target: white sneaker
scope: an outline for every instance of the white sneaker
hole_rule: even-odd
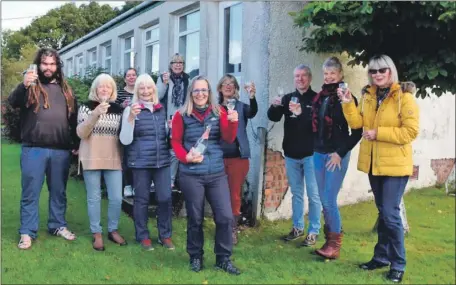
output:
[[[129,197],[134,196],[134,192],[131,185],[128,185],[124,187],[124,195],[125,197]]]

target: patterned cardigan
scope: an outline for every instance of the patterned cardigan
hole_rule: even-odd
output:
[[[79,150],[79,157],[78,174],[82,165],[83,170],[122,170],[122,156],[121,147],[119,139],[120,128],[121,124],[122,110],[121,106],[115,103],[111,102],[107,113],[100,116],[96,116],[92,112],[100,103],[93,101],[89,101],[80,105],[78,112],[78,120],[77,133],[81,140]]]

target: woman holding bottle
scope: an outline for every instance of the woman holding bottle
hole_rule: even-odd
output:
[[[214,251],[216,255],[216,268],[235,275],[241,274],[239,270],[233,265],[230,259],[233,244],[232,239],[232,223],[233,219],[230,200],[228,183],[224,168],[221,140],[231,143],[235,140],[238,126],[238,113],[233,110],[225,111],[213,98],[213,94],[208,80],[202,76],[197,76],[191,83],[185,103],[174,115],[172,125],[172,146],[180,163],[179,179],[185,202],[187,213],[187,251],[190,257],[190,267],[192,271],[199,272],[203,267],[203,247],[204,241],[203,226],[204,202],[206,197],[213,211],[216,226],[215,243]]]

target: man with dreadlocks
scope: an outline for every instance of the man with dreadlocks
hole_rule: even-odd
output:
[[[21,236],[18,246],[21,249],[29,249],[32,244],[32,239],[36,239],[39,223],[39,199],[45,176],[49,192],[49,208],[48,229],[51,234],[62,237],[68,240],[73,240],[77,237],[67,229],[65,214],[67,205],[66,188],[69,172],[71,152],[76,155],[79,143],[78,137],[76,133],[77,119],[77,103],[70,87],[64,77],[62,70],[62,63],[56,50],[45,48],[40,48],[37,53],[33,63],[38,66],[38,75],[31,70],[24,75],[24,79],[9,96],[8,100],[13,108],[20,108],[22,150],[20,159],[22,192],[20,213],[21,221],[19,232]]]

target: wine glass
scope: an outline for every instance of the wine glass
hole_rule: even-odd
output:
[[[284,94],[284,89],[280,86],[278,87],[277,88],[277,93],[279,98],[282,99],[282,97],[283,97],[285,93]],[[279,104],[277,105],[282,106],[282,104]]]
[[[227,102],[227,106],[228,110],[229,110],[233,111],[235,108],[236,100],[234,99],[228,99]]]
[[[252,83],[254,82],[250,81],[246,81],[248,82],[245,82],[244,87],[248,94],[249,96],[252,89]]]
[[[348,87],[348,83],[342,82],[340,83],[339,84],[339,88],[340,88],[342,92],[342,96],[341,98],[345,99],[346,94]]]
[[[28,71],[32,71],[34,74],[35,76],[37,73],[37,65],[35,64],[30,64]],[[31,86],[35,86],[36,85],[35,81],[33,81],[30,84]]]
[[[290,101],[291,102],[295,104],[299,104],[299,98],[297,97],[292,97]],[[293,114],[289,117],[293,118],[297,118],[296,114],[293,112]]]

